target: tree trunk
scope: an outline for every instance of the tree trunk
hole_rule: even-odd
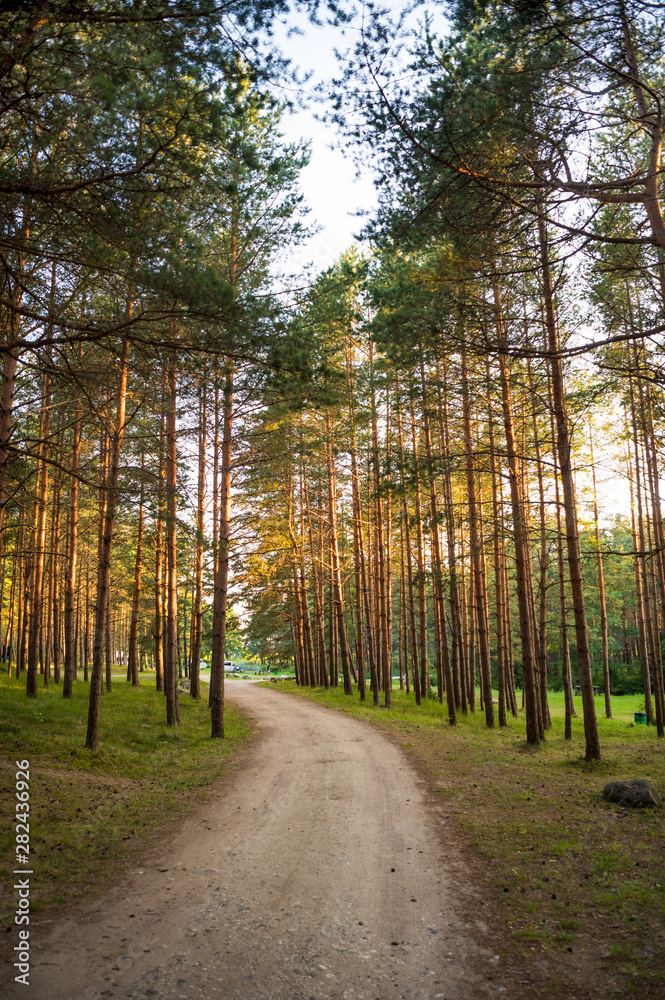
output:
[[[460,605],[457,574],[457,563],[455,529],[455,511],[453,497],[448,405],[447,365],[444,360],[443,371],[443,397],[441,391],[441,376],[437,364],[439,425],[444,462],[443,489],[448,557],[449,587],[452,638],[451,661],[456,707],[461,707],[464,714],[468,716],[468,706],[466,685],[461,684],[460,660],[463,644]]]
[[[205,385],[200,391],[199,406],[199,442],[197,500],[197,511],[194,595],[192,614],[193,627],[192,632],[190,672],[190,696],[195,699],[200,699],[200,677],[199,673],[202,647],[202,612],[203,576],[204,518],[206,467],[207,420],[207,393]]]
[[[475,606],[478,637],[480,677],[487,728],[494,728],[495,723],[492,697],[490,651],[487,629],[486,580],[484,570],[480,518],[477,495],[473,440],[471,426],[471,415],[466,353],[466,347],[462,347],[463,424],[466,457],[467,490],[469,517],[469,538],[471,562],[471,571],[474,576]]]
[[[420,691],[421,697],[428,697],[430,692],[428,645],[427,628],[427,612],[425,582],[425,567],[421,503],[419,461],[416,432],[415,412],[412,398],[410,404],[412,443],[415,483],[415,509],[418,585],[420,644],[419,654],[420,666]]]
[[[502,305],[498,283],[495,278],[493,286],[496,328],[500,352],[499,357],[503,418],[506,441],[513,528],[523,676],[522,680],[525,706],[527,742],[536,746],[544,736],[537,698],[535,671],[535,647],[533,631],[534,612],[530,605],[530,599],[528,547],[529,543],[527,522],[521,496],[519,460],[514,425],[511,388],[507,357],[505,350],[505,336]]]
[[[41,631],[42,613],[44,605],[44,585],[47,505],[49,478],[49,444],[51,401],[51,382],[52,350],[51,343],[53,335],[56,277],[55,262],[51,270],[51,285],[49,309],[49,321],[47,327],[47,344],[43,377],[42,400],[39,424],[39,450],[37,464],[35,499],[36,510],[33,555],[32,603],[28,640],[27,696],[37,697],[37,668]]]
[[[59,684],[61,680],[61,644],[60,621],[60,604],[59,600],[60,580],[59,568],[60,552],[61,495],[61,474],[59,470],[55,477],[54,490],[54,510],[51,537],[51,598],[52,620],[53,666],[54,683]]]
[[[177,463],[176,428],[177,384],[175,351],[169,354],[167,365],[166,438],[166,478],[165,485],[166,507],[166,609],[164,663],[164,681],[166,700],[166,720],[168,726],[178,726],[180,721],[178,690],[178,609],[177,605],[178,591],[177,564]]]
[[[601,619],[602,657],[604,688],[605,712],[607,718],[612,718],[611,701],[611,681],[609,661],[608,625],[606,605],[604,572],[599,525],[598,509],[591,423],[589,421],[590,455],[592,474],[595,538],[597,549],[597,564],[599,605]]]
[[[154,633],[155,647],[156,691],[164,691],[164,635],[165,631],[164,612],[164,554],[163,547],[164,531],[164,467],[165,445],[166,432],[164,408],[162,407],[160,419],[158,486],[157,509],[155,521],[155,629]]]
[[[221,457],[221,479],[219,495],[218,552],[215,562],[213,608],[211,672],[210,688],[211,738],[224,738],[224,667],[226,636],[226,619],[228,599],[230,529],[230,505],[234,369],[231,359],[227,359],[222,404],[222,417],[223,423]]]
[[[108,623],[107,613],[110,584],[110,563],[117,498],[117,487],[121,448],[125,422],[129,352],[129,340],[125,337],[122,341],[116,397],[116,412],[111,444],[111,452],[106,487],[106,504],[100,550],[100,558],[98,574],[93,649],[93,662],[91,679],[86,744],[87,749],[96,750],[99,744],[99,718],[103,676],[104,639]],[[127,319],[131,320],[133,309],[133,287],[129,288],[126,313]]]
[[[128,679],[134,687],[139,687],[139,664],[138,641],[139,619],[140,612],[143,551],[144,503],[144,490],[142,481],[140,500],[138,522],[133,595],[129,639],[128,662]],[[143,473],[144,458],[142,453],[141,468]]]
[[[647,635],[643,587],[642,582],[641,559],[637,553],[644,548],[643,542],[636,529],[634,488],[631,464],[628,457],[628,477],[630,488],[632,542],[635,553],[634,566],[636,589],[636,607],[638,634],[638,647],[642,670],[645,705],[645,711],[648,726],[654,724],[653,702],[651,692],[651,681],[649,651]]]
[[[401,412],[398,401],[397,419],[398,427],[398,441],[400,472],[400,484],[402,495],[402,513],[405,535],[405,543],[407,562],[408,603],[412,658],[412,672],[414,692],[416,706],[421,704],[420,674],[418,656],[418,639],[416,623],[413,576],[412,545],[406,487],[405,466],[402,427]]]
[[[451,726],[456,725],[456,703],[448,645],[444,600],[441,549],[439,533],[436,480],[434,474],[429,411],[425,395],[426,391],[424,365],[421,358],[421,378],[423,394],[423,404],[424,432],[430,484],[430,511],[433,566],[434,613],[437,636],[437,675],[439,700],[442,701],[443,687],[445,682],[449,722]]]
[[[505,657],[505,639],[504,635],[505,619],[503,576],[503,555],[501,549],[501,542],[503,535],[503,527],[501,522],[497,481],[497,459],[494,428],[495,424],[490,381],[489,355],[486,360],[489,450],[490,454],[490,469],[492,486],[493,536],[494,577],[495,585],[497,652],[498,700],[499,727],[507,726],[506,704],[507,704]]]
[[[333,601],[335,606],[338,635],[341,653],[344,693],[348,695],[352,694],[351,673],[351,658],[346,629],[344,611],[344,605],[337,525],[337,504],[335,475],[332,446],[332,428],[329,410],[326,410],[326,435],[327,457],[330,537],[331,553],[331,569],[333,593]]]
[[[552,392],[565,515],[567,550],[574,616],[584,720],[586,760],[600,760],[600,747],[593,693],[593,684],[589,651],[576,504],[571,458],[570,434],[565,403],[565,394],[557,334],[545,222],[542,213],[538,216],[539,240]]]

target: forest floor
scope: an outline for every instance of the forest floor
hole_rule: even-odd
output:
[[[108,998],[174,1000],[278,1000],[436,1000],[534,1000],[539,985],[524,967],[519,951],[496,923],[496,909],[487,896],[483,868],[474,852],[459,845],[458,827],[424,775],[394,742],[364,722],[247,682],[228,685],[229,699],[259,727],[259,735],[243,752],[243,762],[214,787],[213,795],[138,864],[126,869],[111,887],[58,910],[46,909],[31,928],[31,994],[45,1000]],[[2,996],[26,996],[9,976]]]
[[[26,699],[25,680],[0,676],[0,815],[8,819],[0,825],[0,933],[14,924],[15,897],[11,876],[15,856],[14,823],[16,761],[27,759],[30,765],[30,858],[38,865],[31,887],[31,910],[34,915],[53,905],[72,904],[113,877],[195,806],[206,800],[211,784],[225,774],[230,760],[237,760],[251,735],[251,724],[231,706],[226,715],[226,738],[222,743],[210,740],[210,718],[206,700],[180,696],[181,726],[170,730],[165,723],[164,695],[155,690],[155,674],[145,673],[138,691],[114,674],[112,692],[103,696],[100,717],[100,747],[93,753],[84,750],[89,688],[83,681],[75,682],[72,700],[63,699],[61,685],[39,690],[37,699]]]
[[[647,777],[665,789],[664,749],[650,729],[629,724],[633,702],[616,700],[614,722],[600,721],[605,760],[593,766],[583,764],[580,722],[571,745],[561,740],[558,697],[552,696],[554,725],[546,744],[534,752],[524,744],[523,723],[512,721],[508,730],[488,732],[481,717],[464,719],[451,731],[435,698],[414,713],[413,701],[397,691],[390,714],[339,693],[298,691],[290,681],[264,686],[228,681],[227,742],[209,741],[207,705],[182,697],[183,726],[170,733],[163,722],[163,697],[150,688],[135,692],[119,681],[103,706],[101,750],[89,755],[82,750],[86,687],[80,684],[70,704],[55,689],[30,702],[16,684],[2,684],[3,792],[11,795],[15,760],[30,757],[34,856],[31,984],[40,1000],[115,998],[279,1000],[434,1000],[531,1000],[537,996],[577,1000],[663,996],[665,841],[662,809],[629,812],[600,799],[603,783],[615,777]],[[12,881],[4,871],[6,925],[3,986],[13,978]],[[283,696],[286,689],[309,699]]]
[[[605,720],[597,704],[603,755],[601,763],[585,764],[580,704],[571,743],[563,740],[563,697],[551,694],[552,728],[545,743],[537,750],[526,746],[523,720],[511,720],[507,729],[490,731],[484,726],[484,713],[461,719],[455,729],[447,724],[447,710],[433,697],[416,710],[412,696],[394,690],[391,712],[345,697],[340,688],[328,691],[300,689],[292,682],[279,682],[278,688],[373,723],[403,748],[436,789],[448,822],[448,833],[470,847],[483,862],[483,876],[498,929],[501,925],[521,952],[524,969],[540,982],[541,995],[559,998],[623,997],[662,998],[665,994],[665,808],[628,810],[602,800],[602,786],[613,779],[641,777],[653,781],[665,797],[665,748],[653,729],[631,723],[638,706],[635,698],[614,698],[614,720]]]

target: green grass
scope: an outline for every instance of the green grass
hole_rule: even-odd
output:
[[[640,708],[641,696],[613,698],[613,720],[604,719],[604,698],[596,699],[603,759],[598,763],[585,763],[581,699],[575,698],[579,718],[573,721],[573,740],[563,740],[564,694],[549,693],[553,725],[539,749],[526,745],[524,721],[511,719],[506,729],[486,730],[483,712],[466,718],[460,714],[455,729],[447,724],[447,708],[433,697],[417,709],[413,697],[394,690],[392,710],[377,709],[337,689],[310,691],[285,680],[271,685],[366,720],[390,732],[429,771],[448,810],[459,821],[471,845],[485,858],[488,876],[517,942],[527,951],[545,951],[564,968],[583,954],[595,954],[599,962],[624,978],[625,996],[662,997],[665,945],[665,809],[625,810],[602,799],[602,788],[610,779],[646,777],[665,795],[665,746],[656,737],[655,728],[633,724],[633,713]],[[642,955],[641,963],[628,962],[628,954]],[[656,954],[642,952],[646,945]]]
[[[199,703],[182,694],[180,698],[181,724],[176,730],[166,727],[164,697],[154,690],[154,675],[143,674],[138,691],[122,680],[114,681],[112,693],[102,696],[99,751],[91,752],[84,748],[89,687],[81,681],[75,683],[73,700],[63,700],[61,688],[39,689],[37,699],[26,699],[24,681],[0,677],[0,728],[3,734],[0,756],[0,798],[3,817],[14,814],[15,760],[30,760],[30,816],[31,904],[34,909],[70,901],[117,872],[130,858],[134,863],[165,826],[207,795],[207,787],[222,774],[238,748],[250,738],[250,723],[228,704],[225,711],[225,740],[210,740],[210,719],[205,695]],[[14,861],[14,825],[5,822],[0,831],[0,860],[3,888],[0,898],[0,916],[4,925],[13,921],[14,900],[8,876]]]

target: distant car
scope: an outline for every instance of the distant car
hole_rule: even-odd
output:
[[[225,661],[224,665],[224,669],[225,673],[242,673],[242,668],[238,665],[232,661]]]

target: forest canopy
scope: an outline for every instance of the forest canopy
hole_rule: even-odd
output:
[[[565,691],[567,738],[573,727],[575,688],[581,692],[587,760],[600,758],[594,689],[611,717],[613,694],[643,692],[645,720],[664,736],[665,534],[660,493],[664,435],[665,231],[662,208],[663,10],[640,0],[596,4],[570,0],[469,0],[390,11],[368,3],[324,100],[342,142],[377,179],[378,208],[365,218],[360,239],[327,270],[284,291],[279,271],[310,230],[298,181],[309,147],[283,139],[284,83],[294,73],[273,43],[270,25],[295,13],[287,2],[109,0],[89,6],[55,1],[0,5],[0,181],[3,381],[0,402],[0,606],[5,663],[36,697],[39,685],[89,683],[88,748],[98,746],[101,700],[119,668],[134,686],[148,673],[165,696],[167,724],[179,725],[179,695],[200,698],[200,661],[210,658],[211,735],[223,737],[224,661],[231,651],[294,670],[299,685],[335,686],[390,707],[394,676],[413,697],[446,700],[449,722],[480,707],[489,728],[524,716],[528,743],[539,744],[550,726],[548,690]],[[341,24],[355,16],[350,5],[302,3],[297,8]]]

